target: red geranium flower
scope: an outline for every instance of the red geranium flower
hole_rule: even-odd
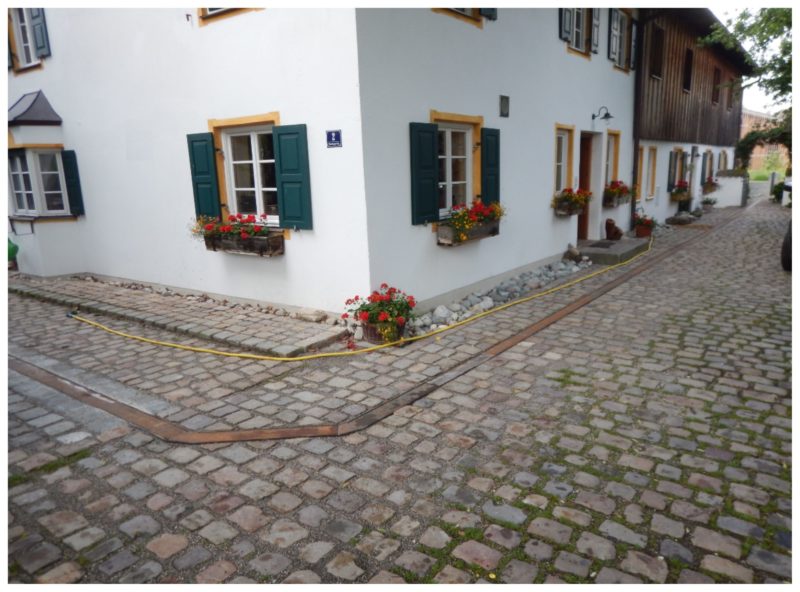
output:
[[[229,215],[227,219],[228,219],[228,221],[232,222],[236,221],[236,216],[234,215]]]
[[[365,311],[363,311],[359,313],[359,319],[363,322],[368,322],[369,320],[369,313]]]
[[[347,313],[343,313],[341,316],[342,319],[346,319],[349,318],[349,314]]]
[[[263,227],[258,225],[254,225],[253,228],[254,233],[259,233],[262,231]]]
[[[396,325],[397,323],[398,327],[402,327],[405,323],[405,321],[404,317],[400,316],[397,316],[396,319]]]
[[[378,316],[378,321],[383,322],[383,321],[387,321],[390,317],[388,313],[384,311],[381,311]]]
[[[210,232],[214,230],[215,226],[215,224],[211,223],[206,225],[205,225],[204,229]]]
[[[249,234],[245,231],[241,231],[241,233],[240,235],[242,239],[246,239],[249,238]]]

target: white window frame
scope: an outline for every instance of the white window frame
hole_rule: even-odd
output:
[[[569,42],[569,47],[579,52],[585,53],[587,52],[586,43],[586,35],[587,13],[590,13],[591,9],[573,8],[573,20],[572,33]]]
[[[472,181],[473,160],[472,155],[473,138],[472,134],[473,126],[438,122],[438,133],[445,133],[445,155],[438,154],[438,135],[437,139],[437,160],[445,159],[445,180],[439,179],[438,188],[444,187],[446,191],[445,207],[439,209],[440,219],[449,216],[453,204],[453,188],[454,184],[465,185],[465,206],[469,207],[472,201],[473,190]],[[452,132],[465,133],[465,156],[452,156]],[[465,181],[452,181],[452,163],[454,159],[465,159]]]
[[[30,8],[13,8],[11,11],[14,30],[15,51],[16,57],[16,64],[18,68],[24,68],[38,64],[40,60],[36,55],[36,49],[32,29],[30,23]],[[26,48],[29,54],[29,59],[26,55]],[[27,44],[23,40],[27,36]]]
[[[569,156],[568,152],[569,148],[569,132],[559,128],[556,133],[555,160],[555,192],[557,193],[568,187],[569,181],[567,178],[568,170]],[[559,140],[561,141],[559,150]]]
[[[261,177],[261,164],[271,164],[276,165],[274,135],[273,136],[273,159],[258,159],[258,135],[267,133],[273,135],[273,125],[265,125],[252,127],[234,128],[223,130],[222,134],[225,165],[226,188],[228,197],[228,209],[231,214],[238,214],[238,201],[236,195],[234,164],[252,163],[256,209],[257,224],[273,227],[278,227],[280,223],[280,212],[276,215],[266,213],[263,198],[264,191],[274,191],[277,200],[277,187],[266,187]],[[252,160],[248,161],[235,161],[233,157],[232,137],[249,136]],[[262,214],[267,214],[265,218],[261,218]],[[277,169],[276,171],[276,186],[277,184]]]
[[[629,34],[628,31],[628,15],[621,10],[617,10],[615,14],[618,14],[618,35],[617,39],[618,44],[615,63],[619,68],[627,69],[628,63]]]
[[[9,161],[9,190],[10,201],[16,215],[29,216],[70,216],[69,203],[62,158],[60,150],[32,150],[28,149],[19,155],[9,155],[9,160],[13,158],[24,158],[30,179],[31,191],[23,190],[23,194],[32,193],[34,209],[18,207],[17,196],[19,192],[15,190],[12,176],[23,172],[13,172]],[[46,199],[42,174],[39,161],[39,157],[46,154],[51,154],[55,156],[60,189],[64,207],[60,209],[48,209]],[[26,199],[26,206],[30,205]]]

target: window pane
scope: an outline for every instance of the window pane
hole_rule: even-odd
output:
[[[17,209],[22,210],[20,209],[25,209],[25,203],[24,194],[20,192],[15,192],[16,204]]]
[[[17,191],[21,191],[22,187],[22,183],[21,176],[18,174],[12,174],[11,176],[14,190]]]
[[[45,192],[57,191],[61,191],[59,176],[57,173],[46,173],[42,175],[43,188]]]
[[[246,214],[256,214],[256,199],[254,191],[236,191],[237,213]]]
[[[65,209],[64,206],[63,195],[60,193],[50,193],[46,194],[45,193],[46,210],[61,210]]]
[[[234,161],[243,161],[252,160],[252,153],[250,140],[250,136],[235,136],[231,138],[231,143]]]
[[[17,159],[19,164],[19,170],[26,172],[28,171],[27,163],[27,159],[25,157],[21,157]]]
[[[237,188],[254,188],[254,178],[252,165],[248,164],[233,164],[234,172],[234,186]]]
[[[438,180],[441,182],[445,182],[447,179],[447,162],[446,158],[439,158],[439,173]]]
[[[31,210],[35,210],[35,204],[34,200],[33,195],[32,193],[26,193],[26,196],[28,207],[27,209]]]
[[[563,168],[561,164],[557,162],[556,167],[556,191],[560,191],[563,187],[562,184]]]
[[[263,206],[264,212],[268,215],[278,215],[277,192],[275,191],[266,191],[266,190],[262,192]]]
[[[57,172],[58,170],[55,154],[39,154],[39,158],[40,170],[43,172]]]
[[[447,209],[447,197],[446,184],[440,182],[439,187],[439,194],[438,205],[439,209]]]
[[[23,178],[24,186],[26,191],[32,191],[31,181],[30,179],[30,175],[26,174],[21,178]]]
[[[278,185],[276,184],[275,167],[275,163],[263,163],[260,165],[261,179],[261,183],[263,188],[274,188]]]
[[[466,132],[460,132],[452,131],[451,147],[451,151],[453,156],[466,156]]]
[[[466,158],[454,158],[452,161],[452,182],[466,182]]]
[[[466,191],[467,187],[466,183],[461,183],[459,184],[453,184],[452,190],[453,198],[453,205],[466,205]]]
[[[442,131],[438,131],[438,156],[442,156],[446,155],[446,132]]]
[[[259,160],[274,160],[274,154],[273,137],[271,133],[258,134],[259,156]]]

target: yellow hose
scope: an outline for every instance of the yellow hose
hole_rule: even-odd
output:
[[[356,350],[335,352],[319,353],[289,358],[250,353],[227,352],[216,350],[161,341],[122,332],[72,313],[67,316],[98,328],[115,335],[151,344],[196,352],[222,356],[266,361],[287,362],[298,362],[316,359],[341,357],[359,355],[402,344],[409,343],[434,336],[467,324],[511,307],[545,296],[555,293],[617,268],[628,265],[651,250],[653,241],[651,236],[647,249],[624,262],[612,265],[572,281],[538,293],[510,302],[480,313],[458,322],[421,335],[401,339],[391,342]]]

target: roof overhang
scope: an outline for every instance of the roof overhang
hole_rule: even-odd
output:
[[[52,107],[42,91],[37,91],[24,95],[11,106],[8,111],[8,127],[27,125],[41,125],[58,126],[62,124],[62,120]]]

